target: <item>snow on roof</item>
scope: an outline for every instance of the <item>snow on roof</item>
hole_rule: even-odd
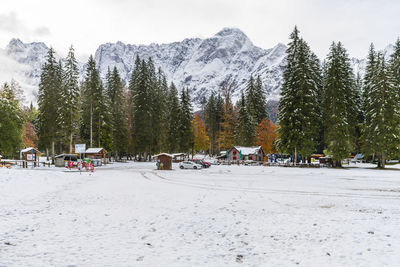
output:
[[[73,154],[60,154],[54,157],[56,158],[60,158],[68,156],[69,157],[76,157],[79,155]]]
[[[161,154],[153,155],[153,157],[158,157],[164,155],[172,158],[173,156],[173,155],[166,153],[159,153]]]
[[[183,156],[186,154],[184,153],[175,153],[171,155],[174,157],[179,156]]]
[[[22,148],[21,153],[26,153],[31,151],[32,150],[37,151],[35,152],[40,152],[38,150],[32,147],[28,147],[28,148],[23,149]]]
[[[249,147],[237,146],[232,147],[234,148],[240,152],[241,152],[242,155],[245,155],[258,154],[258,153],[261,148],[261,146]]]
[[[88,148],[85,153],[102,153],[100,152],[105,149],[101,148]]]

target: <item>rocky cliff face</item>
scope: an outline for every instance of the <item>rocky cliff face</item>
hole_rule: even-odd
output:
[[[189,88],[194,105],[198,104],[203,96],[207,97],[211,94],[217,93],[219,86],[225,79],[230,78],[236,80],[237,88],[233,96],[234,101],[238,98],[245,87],[250,75],[261,77],[268,100],[278,101],[282,82],[282,74],[285,66],[286,46],[280,43],[270,49],[263,49],[255,46],[241,30],[233,28],[224,28],[212,37],[204,39],[197,38],[185,39],[183,41],[166,44],[133,45],[120,42],[101,44],[95,53],[95,58],[102,77],[105,77],[108,67],[117,67],[125,83],[128,84],[136,56],[145,59],[151,57],[157,67],[161,67],[165,73],[169,82],[174,82],[180,89],[184,87]],[[4,51],[7,56],[21,66],[18,70],[19,77],[26,77],[25,83],[38,87],[41,67],[45,61],[48,48],[43,42],[24,43],[18,39],[12,39]],[[355,71],[364,74],[365,59],[352,58],[352,64]],[[393,52],[393,46],[389,45],[383,52],[388,56]],[[85,62],[79,62],[82,79],[84,76]],[[35,99],[35,91],[31,95]]]

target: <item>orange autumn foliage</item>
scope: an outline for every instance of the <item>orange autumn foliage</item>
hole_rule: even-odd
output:
[[[277,131],[277,128],[275,124],[274,124],[269,120],[265,118],[257,125],[256,132],[255,143],[261,146],[265,153],[275,153],[276,151],[275,145],[274,145],[278,135],[276,129]]]
[[[193,122],[194,144],[194,150],[197,151],[204,151],[208,149],[209,145],[209,138],[206,133],[206,129],[204,123],[198,114],[195,114],[194,117]]]
[[[24,146],[29,147],[37,147],[38,135],[37,137],[36,131],[33,124],[30,122],[26,122],[23,127],[23,140]]]

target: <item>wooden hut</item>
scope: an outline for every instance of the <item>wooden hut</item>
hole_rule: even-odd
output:
[[[152,157],[157,159],[157,165],[158,169],[163,170],[172,170],[172,160],[173,156],[169,154],[165,153],[160,153],[162,154],[155,155]]]
[[[88,148],[85,153],[86,157],[92,159],[103,159],[103,163],[105,164],[107,163],[106,161],[107,151],[103,148]]]
[[[33,162],[39,162],[39,159],[40,151],[35,148],[31,147],[27,147],[29,148],[22,149],[20,152],[20,159],[23,160]]]
[[[243,160],[260,161],[264,161],[264,158],[265,154],[261,146],[251,147],[234,146],[229,150],[228,155],[230,161]]]
[[[185,153],[175,153],[171,155],[173,160],[173,162],[177,163],[179,162],[183,162],[185,159]]]

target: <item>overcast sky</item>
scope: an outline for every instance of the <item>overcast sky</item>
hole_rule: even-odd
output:
[[[73,44],[78,55],[82,57],[94,52],[99,45],[106,42],[122,41],[126,43],[137,44],[164,43],[183,40],[188,37],[210,37],[224,27],[236,27],[245,32],[255,45],[265,48],[271,48],[279,42],[287,43],[289,35],[295,24],[299,27],[302,35],[320,58],[325,56],[332,41],[342,41],[352,57],[365,57],[370,43],[374,42],[377,49],[383,49],[387,44],[392,43],[400,36],[400,1],[396,0],[377,1],[369,0],[337,0],[333,1],[311,0],[276,0],[272,1],[252,0],[94,0],[44,0],[40,1],[24,0],[0,0],[0,47],[4,48],[13,37],[20,38],[23,42],[42,41],[54,47],[60,55],[65,55],[69,46]]]

